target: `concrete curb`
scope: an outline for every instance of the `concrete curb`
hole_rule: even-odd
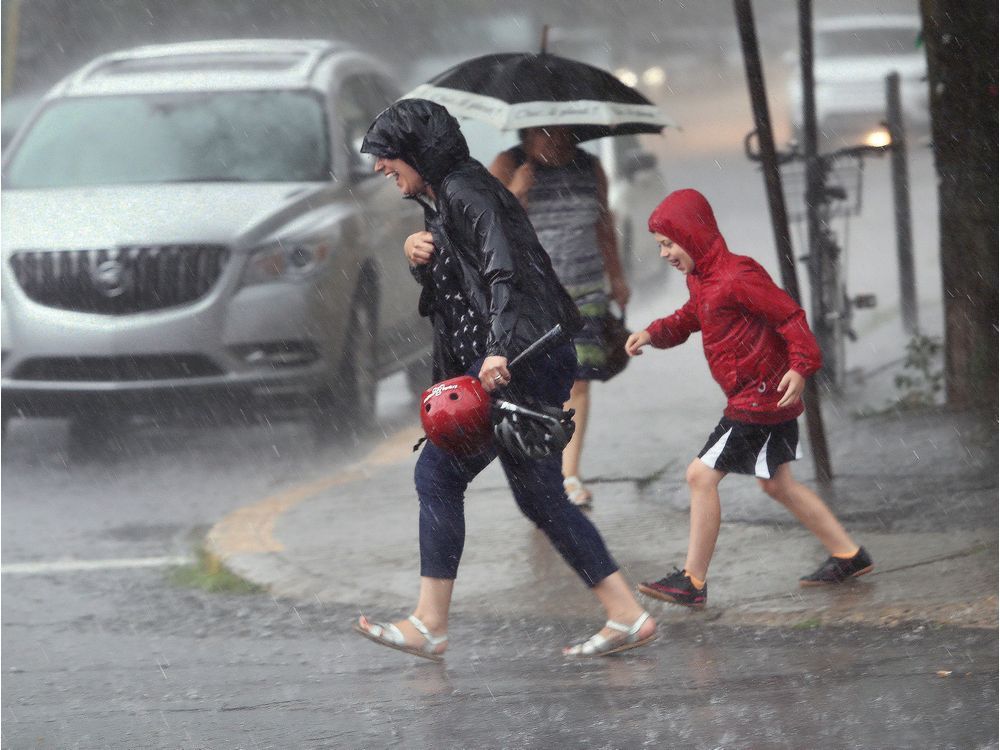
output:
[[[774,527],[767,524],[724,524],[713,569],[710,606],[701,613],[642,599],[664,626],[701,618],[707,625],[805,627],[839,625],[895,626],[913,622],[976,628],[998,627],[996,586],[997,535],[994,529],[959,535],[944,532],[866,533],[864,542],[876,551],[876,572],[843,586],[801,590],[797,585],[798,567],[822,554],[812,537],[802,529],[782,529],[776,545]],[[206,548],[225,568],[279,596],[342,605],[394,609],[412,597],[417,585],[414,528],[416,509],[409,483],[409,450],[415,432],[407,431],[393,437],[363,460],[330,477],[301,485],[228,514],[206,536]],[[467,495],[467,522],[475,541],[467,547],[453,611],[480,614],[502,601],[504,613],[563,615],[569,606],[580,613],[593,608],[592,599],[537,531],[522,523],[497,470],[495,476],[483,476]],[[602,482],[601,504],[593,517],[630,582],[664,568],[665,560],[684,551],[687,539],[687,515],[668,510],[652,524],[637,481]],[[370,512],[362,519],[380,518],[378,544],[344,519],[345,511],[362,505]],[[551,596],[552,610],[538,596],[539,589]],[[317,529],[326,530],[317,539],[308,538]],[[361,554],[363,566],[350,563]],[[473,579],[472,593],[462,585]],[[288,549],[283,539],[295,541]]]

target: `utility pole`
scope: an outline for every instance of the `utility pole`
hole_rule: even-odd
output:
[[[839,387],[837,375],[842,364],[834,360],[841,354],[834,338],[835,332],[827,317],[827,311],[838,307],[826,298],[827,290],[826,286],[828,265],[832,259],[823,256],[830,250],[823,241],[819,207],[823,201],[824,178],[819,159],[818,129],[815,96],[812,8],[812,0],[798,0],[800,71],[802,94],[803,149],[806,179],[805,201],[808,244],[808,270],[811,293],[811,313],[812,325],[824,358],[824,368],[818,375],[830,389]]]
[[[900,77],[896,71],[886,77],[887,126],[891,141],[891,164],[897,244],[897,252],[902,319],[906,332],[911,335],[918,334],[919,328],[912,236],[906,136],[901,104]]]
[[[801,305],[792,243],[767,101],[765,84],[760,58],[751,0],[733,0],[744,60],[756,131],[758,135],[762,166],[770,210],[772,226],[778,251],[783,287]],[[804,397],[807,426],[814,459],[816,479],[821,482],[827,482],[833,475],[822,417],[820,397],[815,378],[807,378]]]

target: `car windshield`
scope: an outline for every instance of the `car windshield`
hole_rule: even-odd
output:
[[[60,99],[51,103],[31,126],[5,169],[5,188],[43,188],[176,182],[278,182],[329,180],[329,152],[325,114],[318,95],[305,91],[249,91],[245,92],[169,93]]]
[[[917,51],[919,29],[907,26],[901,27],[864,28],[824,32],[817,35],[816,44],[816,57],[850,57],[881,56],[913,53]]]

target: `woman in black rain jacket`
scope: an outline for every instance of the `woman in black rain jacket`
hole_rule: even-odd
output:
[[[477,376],[488,393],[503,387],[510,399],[562,408],[575,376],[576,356],[569,338],[581,325],[575,305],[561,286],[521,204],[482,165],[471,158],[457,122],[442,106],[425,100],[407,98],[386,109],[372,124],[360,150],[376,157],[375,170],[393,180],[405,197],[417,200],[425,207],[425,231],[409,236],[403,250],[422,288],[420,310],[431,317],[434,329],[434,380],[465,374]],[[604,628],[587,641],[563,650],[567,656],[600,656],[646,644],[656,638],[656,624],[639,605],[593,524],[567,498],[563,489],[559,453],[535,460],[492,445],[472,455],[454,455],[426,442],[416,465],[415,478],[420,507],[421,586],[417,606],[409,617],[393,623],[375,623],[362,616],[354,629],[378,643],[439,661],[447,646],[448,611],[464,543],[464,492],[470,481],[498,455],[520,510],[548,536],[553,545],[600,601],[609,618]],[[511,359],[559,323],[568,337],[513,373],[506,366]]]

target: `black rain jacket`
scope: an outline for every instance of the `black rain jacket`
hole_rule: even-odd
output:
[[[361,151],[382,158],[399,158],[412,166],[435,192],[436,207],[422,200],[426,230],[430,232],[436,247],[448,247],[459,262],[466,297],[490,328],[486,344],[486,356],[501,355],[509,360],[559,323],[568,338],[581,329],[583,322],[572,299],[560,283],[522,205],[482,164],[471,158],[457,120],[441,105],[422,99],[405,99],[395,103],[376,118],[363,141]],[[426,266],[417,266],[413,273],[423,286],[420,301],[420,314],[431,317],[434,329],[434,381],[463,374],[453,363],[442,316],[436,313],[435,291]]]

